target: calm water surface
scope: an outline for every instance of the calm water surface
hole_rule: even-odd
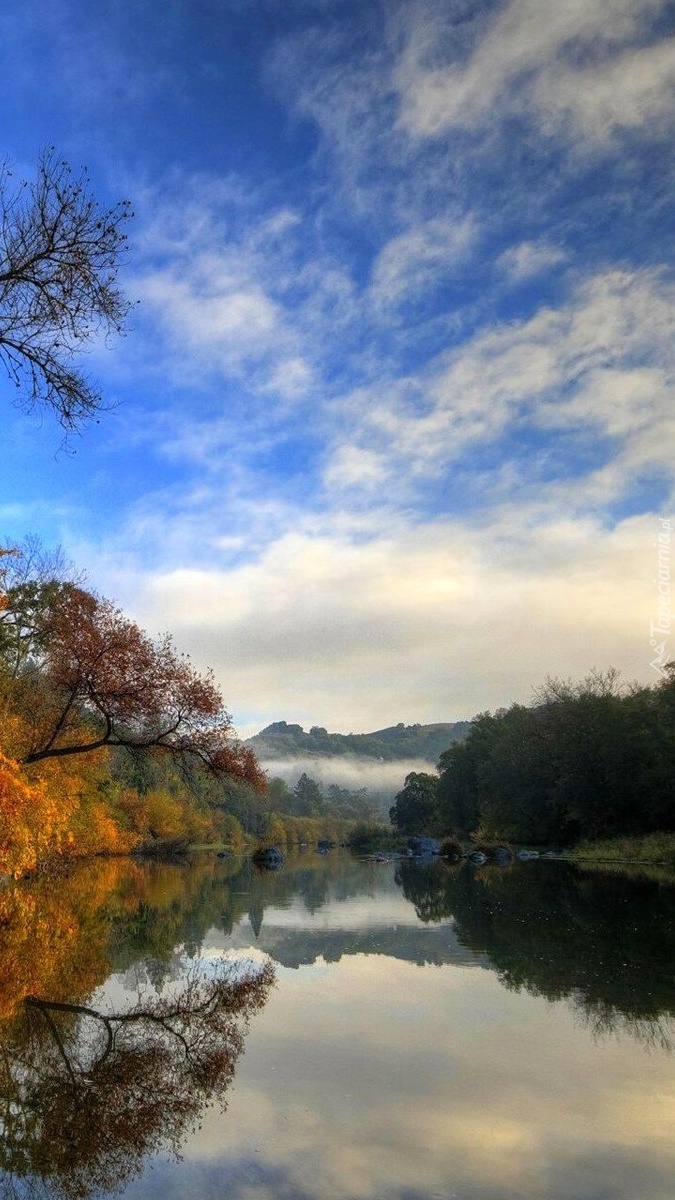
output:
[[[249,862],[203,855],[187,866],[103,861],[84,865],[66,880],[8,889],[0,894],[0,1193],[2,1199],[123,1196],[131,1200],[432,1200],[672,1200],[675,1195],[675,891],[663,882],[577,872],[562,863],[524,863],[509,869],[361,862],[334,852],[291,858],[279,873],[258,872]]]

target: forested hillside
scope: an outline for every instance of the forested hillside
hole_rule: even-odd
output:
[[[471,727],[470,722],[440,723],[426,725],[416,724],[407,726],[402,723],[366,734],[350,734],[329,733],[324,727],[312,726],[307,733],[302,726],[281,720],[270,725],[244,743],[262,761],[268,761],[304,758],[311,759],[350,756],[371,761],[392,762],[417,759],[435,765],[441,756],[452,744],[465,738]]]

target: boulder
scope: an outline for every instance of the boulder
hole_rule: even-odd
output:
[[[491,852],[491,861],[499,866],[506,866],[512,863],[514,858],[512,851],[506,847],[502,846],[498,846]]]
[[[410,838],[408,844],[412,852],[413,856],[430,856],[440,854],[440,842],[436,839],[428,837],[416,836]]]
[[[484,865],[487,861],[487,855],[483,852],[479,850],[476,850],[469,853],[468,857],[468,861],[474,865]]]

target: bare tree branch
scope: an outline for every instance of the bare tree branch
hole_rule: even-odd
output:
[[[105,407],[100,392],[74,364],[74,359],[94,336],[122,333],[130,305],[117,287],[116,278],[127,237],[123,227],[132,214],[128,199],[106,210],[92,197],[87,171],[75,176],[67,162],[59,160],[52,148],[41,155],[35,182],[15,181],[6,163],[0,170],[0,357],[19,395],[18,402],[22,408],[50,407],[65,430],[73,431]]]

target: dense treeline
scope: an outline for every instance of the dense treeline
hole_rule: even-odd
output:
[[[320,783],[303,772],[292,789],[283,779],[275,778],[271,780],[268,791],[271,806],[278,815],[320,818],[335,816],[348,820],[366,821],[375,819],[375,807],[369,798],[367,788],[351,789],[335,784],[330,784],[324,789]]]
[[[604,673],[595,672],[578,683],[549,680],[530,707],[520,705],[476,716],[467,739],[450,747],[440,758],[439,775],[409,775],[391,811],[391,820],[401,831],[440,834],[449,832],[562,845],[571,844],[581,839],[675,830],[675,673],[672,669],[656,687],[622,686],[615,670]]]

